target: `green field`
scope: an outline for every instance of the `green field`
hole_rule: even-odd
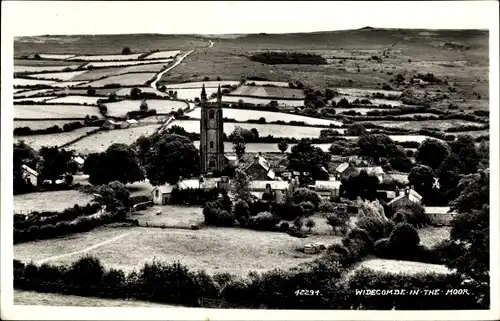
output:
[[[25,213],[33,211],[61,211],[67,208],[72,207],[76,204],[85,205],[93,199],[93,196],[81,192],[76,190],[69,190],[65,191],[58,191],[40,192],[23,194],[14,196],[14,213]]]
[[[95,130],[99,127],[84,127],[72,131],[54,134],[31,135],[27,136],[14,136],[14,141],[24,141],[31,147],[37,150],[44,146],[59,146],[63,144],[68,143],[73,140],[83,136],[90,131]],[[70,120],[66,122],[78,121],[76,120]]]
[[[131,74],[126,74],[114,76],[109,77],[91,82],[84,85],[85,87],[89,86],[94,87],[103,87],[106,85],[115,84],[119,84],[124,87],[131,86],[140,86],[155,76],[155,73],[129,73]]]
[[[14,118],[31,119],[56,118],[72,118],[83,119],[86,115],[99,117],[101,116],[97,107],[93,106],[71,105],[59,105],[55,104],[51,105],[21,105],[14,105]]]

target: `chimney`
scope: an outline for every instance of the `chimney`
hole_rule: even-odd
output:
[[[405,196],[408,196],[409,194],[409,189],[407,188],[405,188],[404,193],[405,191]]]
[[[259,160],[260,156],[259,155],[255,155],[254,158],[254,163],[257,164],[259,163]]]

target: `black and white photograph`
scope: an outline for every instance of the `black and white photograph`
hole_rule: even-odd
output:
[[[331,320],[338,319],[499,320],[498,292],[499,194],[498,1],[372,2],[246,1],[2,1],[2,8],[1,311],[4,320],[120,320]]]

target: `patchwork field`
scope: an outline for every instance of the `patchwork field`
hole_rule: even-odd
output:
[[[162,51],[153,53],[145,57],[144,59],[154,59],[169,58],[173,58],[180,54],[181,53],[179,50],[175,50],[173,51]]]
[[[88,132],[96,129],[99,127],[84,127],[69,132],[53,134],[34,135],[26,136],[14,136],[14,140],[21,141],[25,141],[28,145],[37,150],[44,146],[59,146],[69,142],[80,137],[84,136]]]
[[[39,79],[54,80],[60,80],[65,81],[72,80],[73,78],[86,72],[85,70],[80,70],[78,71],[61,72],[55,73],[49,73],[33,74],[29,75],[30,77]]]
[[[67,65],[51,66],[34,66],[18,65],[14,65],[14,73],[20,73],[41,72],[48,72],[53,71],[53,72],[66,70],[67,68],[71,69],[75,69],[79,67],[79,65],[69,65],[65,64]]]
[[[101,116],[97,107],[78,105],[14,105],[14,118],[29,119],[59,118],[76,118],[83,119],[86,115],[93,116],[101,117]]]
[[[67,60],[74,60],[93,61],[102,61],[123,60],[135,60],[139,58],[139,56],[143,53],[135,53],[137,54],[119,55],[86,55],[76,56],[69,59]]]
[[[53,89],[43,89],[33,90],[19,89],[23,91],[14,94],[14,98],[19,98],[24,97],[35,96],[35,95],[47,93],[53,91]]]
[[[101,131],[86,137],[73,144],[72,144],[65,148],[69,150],[74,150],[80,153],[103,152],[113,143],[121,143],[129,145],[137,140],[142,135],[148,136],[154,133],[161,125],[155,124],[157,125],[148,125],[128,128],[126,129],[119,129],[107,131]]]
[[[247,121],[250,119],[258,119],[262,117],[266,119],[267,122],[281,120],[286,122],[295,121],[302,121],[307,124],[316,125],[322,125],[327,126],[331,124],[342,125],[342,123],[337,121],[330,120],[310,117],[299,115],[289,114],[285,113],[273,112],[254,110],[238,109],[232,108],[223,108],[223,117],[237,120],[238,121]],[[192,111],[186,114],[191,117],[199,119],[201,118],[201,108],[197,108]]]
[[[296,251],[296,248],[312,242],[322,242],[328,245],[337,242],[339,238],[332,236],[313,236],[303,239],[295,238],[283,233],[273,233],[234,228],[205,228],[197,231],[149,228],[108,228],[104,227],[88,232],[48,241],[39,241],[20,244],[14,246],[14,258],[24,261],[41,260],[59,264],[69,264],[83,254],[97,255],[105,266],[120,268],[129,271],[154,258],[167,262],[179,261],[193,269],[203,269],[210,273],[227,272],[245,277],[249,271],[264,271],[275,268],[289,268],[314,259],[316,255],[309,255]],[[85,249],[113,238],[117,239],[89,250]],[[58,256],[73,252],[78,252],[73,255]]]
[[[55,98],[57,96],[46,96],[44,97],[32,97],[18,98],[14,98],[13,102],[27,102],[31,101],[36,102],[41,102],[45,101],[49,99]]]
[[[262,81],[248,80],[247,79],[246,84],[254,83],[257,86],[269,85],[281,87],[289,87],[289,83],[287,82],[269,81]]]
[[[299,89],[295,89],[280,87],[274,87],[252,86],[241,86],[231,93],[231,95],[237,95],[235,96],[241,95],[261,97],[270,97],[288,99],[286,98],[292,99],[290,98],[297,99],[304,99],[304,93]]]
[[[154,94],[164,97],[170,96],[168,94],[164,93],[150,87],[136,87],[139,89],[144,93],[156,93]],[[118,90],[114,93],[118,96],[125,96],[130,95],[130,93],[132,89],[130,88],[123,88]]]
[[[62,60],[70,58],[75,56],[76,55],[68,54],[39,54],[39,56],[43,59],[60,59]]]
[[[72,96],[57,97],[59,98],[49,100],[48,103],[61,103],[82,104],[95,105],[97,104],[97,100],[102,99],[104,99],[102,97],[84,96],[74,95],[70,95]]]
[[[172,91],[177,91],[177,98],[179,99],[194,100],[195,98],[199,98],[201,94],[201,88],[186,88],[182,89],[174,88],[167,87],[167,91],[174,90]],[[206,90],[207,97],[210,97],[212,94],[217,93],[218,88],[214,87],[207,87]]]
[[[122,101],[114,102],[105,104],[108,109],[108,115],[117,117],[124,116],[128,113],[127,112],[140,110],[141,100],[124,100]],[[146,100],[149,109],[155,109],[157,112],[157,114],[164,114],[169,113],[173,111],[177,111],[179,108],[184,109],[188,107],[187,103],[180,101],[166,100],[162,100],[158,99],[156,100],[152,99],[150,100]]]
[[[96,61],[90,62],[84,66],[84,68],[88,68],[89,66],[98,67],[120,67],[127,66],[144,65],[156,63],[170,63],[174,60],[170,59],[164,59],[162,60],[156,60],[152,61],[142,60],[120,61]]]
[[[32,129],[33,130],[43,129],[51,127],[55,125],[59,126],[61,128],[67,123],[71,122],[73,121],[67,120],[56,120],[44,121],[34,120],[30,121],[30,120],[26,121],[24,120],[22,121],[16,120],[15,119],[13,128],[22,127],[28,127]]]
[[[257,105],[264,105],[262,106],[268,105],[272,101],[276,101],[279,106],[285,106],[300,107],[304,105],[304,100],[281,99],[267,98],[269,99],[261,98],[257,98],[242,96],[238,96],[233,95],[229,96],[222,96],[222,102],[237,103],[241,100],[245,103],[249,103]]]
[[[55,83],[55,81],[43,80],[35,79],[15,78],[13,80],[13,86],[27,86],[46,85],[51,85]]]
[[[277,143],[246,143],[246,153],[281,153],[277,146]],[[225,152],[233,152],[233,144],[230,142],[224,142],[224,148]],[[325,144],[314,144],[312,145],[318,147],[327,152],[331,144],[327,143]],[[199,148],[200,141],[192,141],[196,148]],[[295,144],[289,144],[289,147],[287,151],[288,153]]]
[[[238,126],[249,130],[253,128],[257,129],[260,137],[271,135],[275,137],[296,137],[297,139],[304,138],[319,138],[320,132],[323,128],[284,125],[268,124],[237,123],[226,123],[224,125],[224,133],[229,136],[234,130]],[[183,127],[186,131],[200,133],[200,125],[198,120],[176,120],[169,124],[168,128],[175,125]],[[338,131],[342,132],[346,129],[341,129]]]
[[[95,81],[87,84],[84,86],[99,87],[103,87],[106,85],[115,84],[119,84],[124,87],[129,86],[140,86],[155,76],[155,73],[131,73],[128,74],[113,76]]]
[[[400,101],[390,100],[385,99],[365,98],[368,99],[373,105],[377,106],[382,104],[389,105],[393,107],[397,107],[402,105],[404,104]],[[340,95],[333,98],[333,99],[337,104],[341,99],[345,98],[351,103],[357,99],[362,99],[361,97],[344,95]]]
[[[370,123],[387,127],[403,128],[417,130],[427,127],[437,128],[441,130],[445,130],[451,127],[463,125],[468,126],[482,126],[483,124],[475,122],[466,121],[457,119],[449,119],[445,120],[436,120],[414,121],[370,121]]]
[[[92,195],[83,193],[76,190],[69,190],[65,191],[60,191],[38,192],[18,195],[14,195],[14,213],[23,213],[34,211],[61,211],[69,207],[73,207],[75,204],[82,205],[86,205],[93,199]]]
[[[241,82],[237,81],[228,81],[222,80],[224,81],[207,81],[193,82],[179,83],[165,84],[165,85],[168,89],[181,88],[198,88],[202,89],[203,83],[207,89],[213,87],[217,88],[220,84],[221,87],[227,85],[231,86],[233,85],[237,85]]]

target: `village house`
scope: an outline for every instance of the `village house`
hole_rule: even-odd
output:
[[[251,194],[260,199],[261,199],[264,193],[268,193],[273,195],[273,199],[277,202],[280,202],[284,200],[285,195],[289,192],[290,188],[290,183],[287,181],[268,180],[268,181],[259,180],[255,180],[250,182],[250,190]]]
[[[152,191],[152,195],[153,203],[159,205],[163,205],[168,204],[173,190],[176,189],[182,190],[189,189],[199,189],[208,190],[216,188],[220,191],[229,191],[229,178],[225,176],[217,178],[206,178],[201,176],[197,179],[181,179],[177,184],[173,185],[167,184],[160,186],[156,186]]]
[[[339,165],[335,170],[334,174],[337,180],[345,179],[352,175],[358,175],[364,169],[369,175],[373,175],[377,177],[381,184],[386,176],[383,170],[380,166],[370,167],[359,167],[355,166],[354,162],[352,161],[350,162],[345,162]]]
[[[317,192],[322,198],[327,198],[325,199],[331,200],[336,197],[340,197],[340,190],[341,182],[337,180],[332,180],[326,181],[320,180],[316,180],[314,185],[310,185],[309,188]]]
[[[72,158],[72,159],[77,165],[78,170],[82,170],[85,160],[81,157],[79,156],[75,156],[73,157]]]
[[[22,177],[26,180],[30,182],[33,186],[37,186],[38,180],[38,172],[34,170],[28,166],[23,164],[22,167]]]
[[[159,205],[164,205],[168,204],[170,199],[173,188],[173,186],[168,184],[160,186],[156,186],[152,191],[152,199],[154,204]]]
[[[443,206],[431,207],[426,207],[428,206],[424,207],[425,213],[433,224],[441,226],[442,225],[450,225],[450,224],[452,220],[457,214],[456,212],[450,210],[450,207]]]
[[[411,202],[419,204],[421,204],[422,198],[422,196],[417,193],[413,188],[406,188],[402,190],[396,190],[395,194],[396,194],[394,199],[387,203],[387,205],[391,207],[395,213],[399,208],[400,208],[406,204],[408,204]]]
[[[276,176],[274,172],[270,167],[268,163],[264,158],[259,155],[256,155],[252,163],[245,168],[244,171],[248,176],[251,180],[258,181],[274,180]]]

